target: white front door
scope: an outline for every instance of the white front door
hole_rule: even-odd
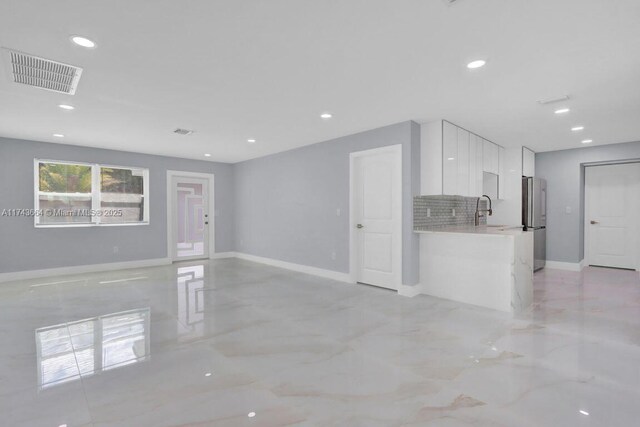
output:
[[[173,260],[202,259],[209,258],[209,199],[209,180],[204,178],[172,176],[172,187],[173,249]]]
[[[368,284],[397,290],[401,282],[402,254],[402,202],[401,145],[396,145],[351,154],[352,198],[352,244],[355,245],[351,253],[354,258],[352,265],[356,281]]]
[[[640,229],[637,224],[639,216],[640,202],[640,163],[624,164],[586,167],[585,184],[585,245],[587,249],[587,258],[589,265],[633,269],[637,269],[640,240],[638,236]]]

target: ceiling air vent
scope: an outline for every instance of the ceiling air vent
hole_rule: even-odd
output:
[[[74,95],[82,72],[82,68],[77,67],[16,51],[5,49],[11,69],[14,82],[47,90],[72,95]]]
[[[536,101],[540,104],[543,105],[554,104],[552,103],[562,102],[566,101],[570,99],[570,95],[563,95],[563,96],[552,98],[543,99]]]
[[[195,132],[193,130],[189,130],[180,128],[178,128],[174,130],[174,133],[181,135],[190,135]]]

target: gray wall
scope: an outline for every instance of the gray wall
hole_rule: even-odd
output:
[[[234,169],[236,189],[236,251],[345,273],[349,273],[349,153],[388,145],[403,144],[403,283],[411,285],[418,282],[418,257],[419,243],[417,235],[412,232],[412,197],[419,194],[420,126],[413,122],[404,122],[236,164]],[[339,217],[336,213],[338,208],[342,212]]]
[[[34,208],[34,179],[33,162],[34,158],[102,163],[149,168],[150,178],[150,224],[146,226],[70,228],[34,228],[32,217],[0,217],[0,272],[8,272],[148,259],[163,258],[167,256],[166,215],[166,170],[177,170],[210,173],[215,174],[215,204],[217,214],[215,220],[216,252],[234,251],[233,165],[66,145],[0,138],[0,212],[5,208]],[[113,246],[119,246],[119,253],[113,253]]]
[[[584,258],[584,167],[588,163],[640,159],[640,141],[630,143],[616,144],[542,153],[536,153],[536,176],[547,180],[547,260],[576,263]],[[571,214],[566,213],[566,207],[571,207]]]

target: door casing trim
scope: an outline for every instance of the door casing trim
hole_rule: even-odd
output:
[[[172,180],[176,177],[195,178],[208,179],[209,219],[209,232],[208,259],[215,259],[215,253],[215,186],[214,174],[171,170],[167,170],[166,183],[167,217],[167,257],[173,262],[183,260],[176,258],[173,231],[173,201],[174,197],[172,185]]]

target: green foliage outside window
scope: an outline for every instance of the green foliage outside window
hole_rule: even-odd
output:
[[[69,164],[41,163],[39,166],[39,188],[42,192],[65,193],[91,193],[92,177],[91,166]],[[137,176],[129,169],[107,168],[103,166],[100,170],[101,180],[101,191],[105,192],[139,194],[143,194],[143,176]]]
[[[101,191],[106,192],[136,194],[143,194],[143,177],[134,175],[133,171],[129,169],[122,169],[102,167],[100,171],[101,175]]]
[[[66,193],[91,193],[91,187],[92,179],[91,166],[67,164],[41,163],[39,166],[39,189],[43,192]]]

